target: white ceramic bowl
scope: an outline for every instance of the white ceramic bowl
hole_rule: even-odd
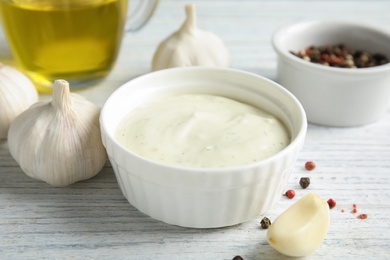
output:
[[[381,53],[390,58],[390,32],[363,24],[343,21],[335,21],[325,20],[323,21],[311,21],[298,23],[280,29],[273,35],[272,44],[278,56],[277,82],[292,92],[302,104],[307,114],[308,121],[317,124],[342,127],[362,125],[376,121],[386,112],[390,99],[390,64],[383,65],[375,67],[354,69],[329,67],[323,65],[311,63],[293,55],[290,51],[297,52],[310,46],[320,46],[334,44],[343,44],[352,49]]]
[[[139,210],[155,219],[171,224],[187,227],[202,228],[212,228],[233,225],[250,220],[269,209],[281,196],[297,156],[303,144],[306,132],[307,123],[304,110],[297,99],[288,91],[271,80],[253,74],[231,69],[191,68],[170,69],[147,74],[128,82],[118,89],[109,97],[101,111],[101,126],[102,138],[121,190],[130,203]],[[262,161],[240,166],[208,169],[179,167],[155,162],[139,156],[118,143],[115,137],[117,126],[126,115],[135,107],[152,97],[181,94],[185,93],[208,94],[223,96],[258,106],[277,116],[283,121],[290,132],[292,141],[286,148],[277,154]]]

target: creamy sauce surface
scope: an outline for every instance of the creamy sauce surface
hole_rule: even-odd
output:
[[[132,110],[122,121],[119,125],[116,134],[117,140],[128,149],[141,156],[162,163],[187,167],[221,167],[241,165],[262,160],[273,155],[287,146],[290,142],[290,135],[286,128],[281,121],[267,112],[256,107],[227,98],[211,95],[188,94],[166,97],[146,103]]]

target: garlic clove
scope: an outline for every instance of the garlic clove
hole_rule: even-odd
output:
[[[18,116],[11,125],[8,134],[8,142],[10,153],[27,175],[33,178],[42,180],[54,186],[66,186],[81,180],[85,180],[94,176],[102,169],[107,159],[106,151],[101,141],[99,122],[100,108],[79,95],[70,92],[68,83],[64,80],[56,80],[53,86],[53,97],[51,102],[38,102]]]
[[[229,67],[231,62],[230,55],[222,40],[218,36],[211,32],[197,28],[195,7],[192,3],[185,6],[186,15],[186,19],[178,31],[175,32],[160,43],[153,57],[152,64],[152,71],[176,67],[195,66],[224,67]]]
[[[38,94],[36,89],[31,80],[21,72],[15,68],[10,66],[4,65],[0,63],[0,134],[0,139],[4,139],[8,137],[7,136],[8,130],[11,124],[18,115],[24,111],[33,104],[38,101]]]
[[[272,223],[267,232],[267,240],[271,246],[284,255],[296,257],[300,257],[308,255],[315,251],[322,243],[328,231],[330,220],[329,211],[329,207],[326,201],[322,200],[318,195],[312,193],[303,197],[285,211]]]

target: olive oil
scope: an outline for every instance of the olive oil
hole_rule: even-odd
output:
[[[104,77],[111,69],[116,59],[123,33],[127,8],[127,0],[18,0],[0,0],[0,4],[3,27],[9,44],[15,59],[21,68],[43,89],[50,88],[55,79],[64,79],[70,81],[72,87],[87,80]]]

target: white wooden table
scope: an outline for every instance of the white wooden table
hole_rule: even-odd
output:
[[[6,141],[0,141],[0,259],[230,259],[239,254],[245,259],[285,259],[266,243],[266,230],[262,230],[259,223],[263,216],[259,216],[251,221],[231,227],[206,230],[188,229],[170,225],[156,221],[139,212],[126,201],[118,187],[112,168],[108,164],[95,178],[63,188],[54,188],[26,176],[9,154]],[[265,213],[272,221],[296,200],[309,192],[315,192],[325,199],[334,198],[338,206],[331,210],[331,226],[325,241],[318,250],[306,259],[390,259],[390,109],[387,114],[378,122],[366,126],[351,128],[331,128],[309,125],[305,144],[296,164],[287,188],[294,188],[298,195],[292,200],[282,197],[274,208]],[[270,44],[271,35],[280,26],[306,19],[326,18],[360,20],[376,25],[390,28],[390,1],[351,1],[347,0],[335,1],[275,1],[193,0],[197,7],[199,27],[213,31],[223,39],[232,55],[233,61],[232,67],[256,73],[274,79],[276,66],[276,56]],[[102,82],[95,86],[78,92],[101,107],[112,92],[123,83],[150,70],[151,57],[159,41],[178,28],[184,18],[183,6],[188,1],[174,0],[162,0],[150,23],[140,31],[125,36],[119,59],[112,73]],[[2,63],[13,62],[3,41],[0,45]],[[304,191],[297,182],[303,176],[311,177],[311,185]],[[310,173],[302,167],[307,160],[314,160],[318,167]],[[353,203],[357,205],[358,213],[367,213],[369,218],[362,220],[351,213]],[[49,100],[49,96],[42,95],[40,100]]]

